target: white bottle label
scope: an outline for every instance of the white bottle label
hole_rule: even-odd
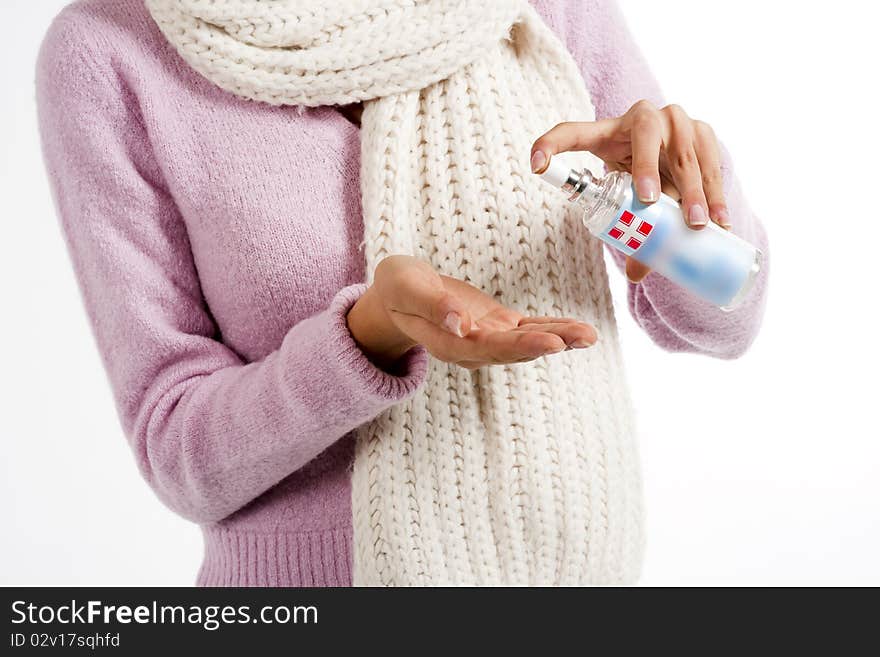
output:
[[[624,194],[618,215],[598,237],[621,252],[638,260],[664,276],[704,298],[722,307],[730,302],[746,282],[755,259],[755,248],[714,224],[710,224],[702,230],[692,230],[686,224],[677,202],[664,194],[657,203],[646,205],[639,202],[629,188]]]

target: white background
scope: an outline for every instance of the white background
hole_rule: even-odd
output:
[[[624,11],[668,98],[713,125],[734,156],[745,191],[770,232],[772,247],[771,295],[763,332],[748,355],[735,363],[661,352],[636,328],[616,294],[629,373],[638,409],[648,509],[649,540],[644,585],[707,584],[880,584],[880,432],[877,428],[878,303],[872,254],[878,253],[876,197],[880,190],[880,132],[877,118],[875,29],[880,17],[873,3],[850,0],[829,4],[775,1],[624,0]],[[3,200],[0,276],[2,362],[0,432],[0,584],[183,585],[192,583],[202,555],[199,530],[165,509],[142,482],[118,426],[110,394],[81,305],[44,177],[34,117],[33,70],[39,40],[64,0],[5,0],[0,4],[2,88],[0,107],[0,196]],[[623,279],[614,277],[615,294],[624,291]]]

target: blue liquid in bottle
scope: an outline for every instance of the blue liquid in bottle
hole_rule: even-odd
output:
[[[690,229],[686,224],[679,203],[663,193],[655,204],[645,205],[637,199],[630,174],[623,172],[612,172],[599,181],[587,171],[577,173],[559,160],[551,160],[550,166],[541,176],[570,195],[570,200],[585,208],[584,223],[591,233],[611,246],[643,263],[670,280],[724,310],[732,310],[747,297],[762,263],[762,253],[746,241],[711,222],[701,230]]]

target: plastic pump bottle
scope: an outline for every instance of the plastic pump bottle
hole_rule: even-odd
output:
[[[670,280],[726,311],[732,310],[746,298],[761,268],[763,256],[760,250],[712,222],[700,230],[693,230],[686,225],[680,206],[675,200],[663,193],[654,204],[646,205],[639,201],[633,187],[631,174],[624,172],[611,172],[600,180],[587,171],[579,172],[572,169],[558,158],[552,158],[541,178],[570,195],[569,199],[584,208],[584,224],[592,234],[623,253],[636,259]]]

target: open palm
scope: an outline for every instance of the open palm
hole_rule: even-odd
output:
[[[435,358],[471,369],[490,364],[523,362],[570,348],[584,348],[596,343],[597,335],[591,326],[575,319],[556,317],[528,317],[499,303],[496,299],[466,282],[435,272],[428,263],[406,256],[393,256],[382,262],[376,273],[376,284],[382,292],[386,310],[395,326],[414,341],[423,345]]]

